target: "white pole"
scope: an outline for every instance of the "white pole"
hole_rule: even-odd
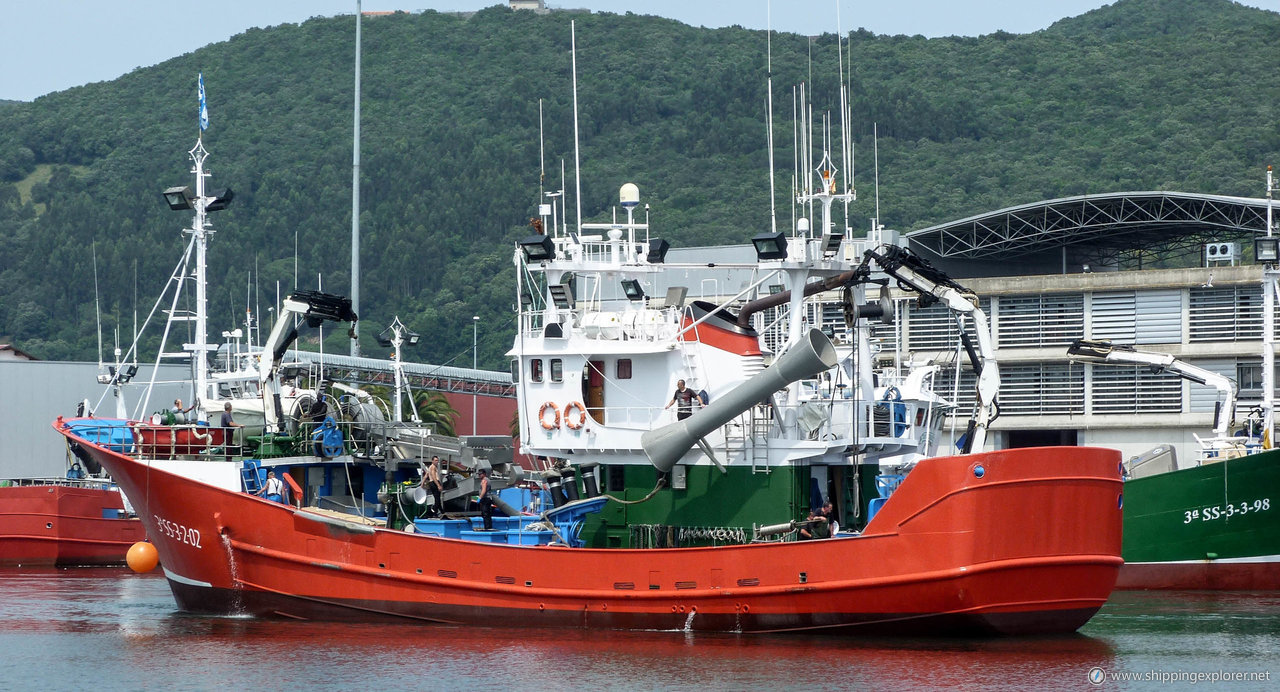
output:
[[[477,347],[478,323],[480,318],[477,316],[473,316],[473,370],[478,369],[478,352]],[[472,434],[477,435],[477,403],[478,395],[475,390],[475,384],[473,381],[473,427]]]
[[[395,365],[394,369],[395,381],[395,396],[394,419],[397,423],[403,420],[402,413],[403,380],[402,377],[402,362],[401,346],[403,342],[403,333],[397,316],[393,328],[393,338]]]
[[[776,204],[774,151],[773,130],[773,111],[772,88],[771,59],[771,1],[768,5],[767,58],[767,87],[768,91],[767,106],[767,124],[768,130],[767,143],[769,151],[768,171],[770,188],[770,208],[771,232],[776,233]]]
[[[1273,434],[1274,416],[1274,391],[1275,387],[1274,360],[1275,351],[1274,336],[1275,285],[1273,273],[1274,267],[1269,263],[1263,265],[1263,352],[1262,357],[1263,409],[1263,440],[1266,447],[1274,446]],[[1272,168],[1268,166],[1266,183],[1267,206],[1266,237],[1271,239],[1273,226],[1273,195],[1274,185]]]
[[[581,234],[582,227],[582,217],[579,144],[579,130],[576,69],[576,35],[575,22],[571,21],[571,43],[573,86],[575,154],[575,183],[576,187],[575,198],[577,209],[576,231]]]
[[[196,254],[195,276],[196,290],[196,316],[195,351],[193,355],[198,394],[199,398],[206,401],[214,398],[209,386],[208,375],[207,350],[207,248],[208,234],[206,214],[205,179],[207,175],[203,170],[203,162],[207,154],[202,145],[202,139],[198,139],[197,146],[192,153],[196,183],[195,217],[193,226]]]
[[[879,196],[878,161],[878,123],[873,123],[873,150],[874,182],[875,198],[874,202],[875,216],[873,231],[874,236],[872,241],[874,245],[878,245],[880,241],[880,229],[882,225],[880,219]]]
[[[352,222],[351,263],[352,267],[351,284],[352,309],[358,315],[360,311],[360,272],[359,255],[360,241],[359,224],[360,202],[360,114],[361,88],[361,0],[357,0],[355,60],[353,152],[352,191]],[[360,349],[358,337],[358,323],[352,323],[351,328],[353,336],[350,347],[350,355],[356,357],[360,355]]]

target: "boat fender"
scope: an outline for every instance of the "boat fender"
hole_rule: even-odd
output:
[[[552,402],[548,401],[543,404],[539,411],[538,418],[544,430],[553,430],[559,428],[560,424],[560,412],[557,406]],[[549,410],[554,414],[550,421],[547,420],[545,414]]]
[[[563,411],[563,416],[565,424],[569,429],[578,430],[584,426],[587,418],[587,414],[584,406],[581,402],[575,401],[566,405]],[[571,411],[576,411],[576,415],[571,415]]]

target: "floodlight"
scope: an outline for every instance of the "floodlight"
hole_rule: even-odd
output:
[[[763,232],[753,237],[752,242],[755,248],[758,260],[787,259],[787,239],[785,233],[779,231],[775,233]]]

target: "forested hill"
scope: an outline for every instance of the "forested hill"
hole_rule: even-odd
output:
[[[577,20],[583,211],[588,220],[607,218],[622,182],[637,182],[657,233],[679,245],[741,242],[768,225],[765,32],[735,28],[704,30],[649,16],[572,13],[533,14],[496,7],[467,17],[433,12],[370,17],[363,23],[362,306],[366,352],[379,352],[371,337],[395,315],[426,336],[411,358],[469,364],[471,315],[481,315],[481,363],[498,368],[512,336],[512,245],[535,212],[539,189],[539,98],[544,99],[547,187],[559,187],[561,159],[573,173],[570,19]],[[348,16],[254,30],[123,77],[0,108],[0,338],[42,358],[95,358],[93,246],[97,249],[98,284],[108,329],[120,324],[127,342],[135,304],[143,317],[182,253],[189,214],[168,211],[159,191],[192,182],[188,152],[197,135],[196,75],[204,72],[211,124],[205,136],[213,187],[231,186],[237,195],[231,208],[215,214],[210,266],[213,332],[242,322],[251,274],[262,311],[294,283],[295,240],[300,286],[349,291],[354,17]],[[1113,4],[1032,34],[930,39],[853,31],[845,48],[852,88],[859,199],[851,213],[853,227],[865,230],[874,207],[872,130],[879,130],[880,206],[887,226],[907,230],[1010,205],[1087,192],[1158,189],[1261,196],[1265,164],[1279,163],[1280,15],[1217,0],[1118,0]],[[836,38],[772,37],[780,224],[790,224],[793,88],[812,69],[816,111],[837,105]]]

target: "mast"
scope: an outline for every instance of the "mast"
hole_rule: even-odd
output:
[[[97,340],[98,368],[100,372],[103,368],[102,349],[102,334],[99,295],[98,276],[96,258],[96,241],[91,244],[93,263],[95,295],[95,314],[97,325]]]
[[[352,309],[356,314],[360,314],[359,290],[360,282],[359,247],[360,243],[359,224],[360,200],[360,111],[361,89],[361,0],[357,0],[355,58],[353,152],[352,189],[351,291]],[[351,323],[352,336],[349,355],[355,357],[360,355],[357,323]]]
[[[767,87],[768,91],[767,106],[767,126],[768,132],[767,143],[769,151],[768,169],[770,190],[770,210],[771,232],[777,233],[776,208],[775,173],[773,127],[772,71],[771,66],[771,1],[768,6],[767,57]]]
[[[1268,448],[1274,446],[1273,434],[1275,401],[1274,396],[1275,383],[1274,364],[1275,348],[1274,325],[1275,298],[1277,273],[1274,264],[1268,263],[1263,266],[1262,290],[1263,294],[1263,343],[1262,366],[1263,402],[1263,447]],[[1273,191],[1276,189],[1271,166],[1268,166],[1266,180],[1267,209],[1266,226],[1266,237],[1271,238],[1273,234]]]
[[[581,235],[582,227],[582,214],[580,168],[578,107],[577,96],[576,47],[576,33],[575,22],[571,21],[571,44],[573,88],[574,122],[575,177],[575,199],[577,207],[576,230]]]
[[[191,232],[195,238],[196,259],[194,269],[196,296],[196,319],[194,351],[196,388],[199,397],[210,401],[216,397],[210,390],[207,355],[207,241],[214,231],[208,227],[206,208],[209,200],[206,196],[205,183],[209,174],[204,171],[203,164],[209,154],[203,146],[202,135],[189,153],[194,164],[193,171],[196,181],[195,215]]]

